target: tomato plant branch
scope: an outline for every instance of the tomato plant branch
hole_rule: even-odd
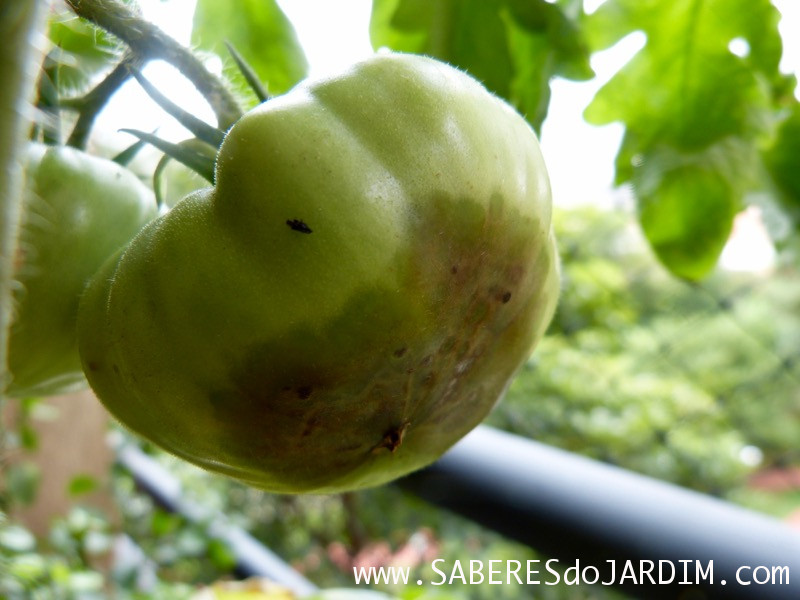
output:
[[[166,34],[154,25],[137,16],[129,7],[116,0],[65,0],[78,17],[84,18],[122,40],[143,63],[158,59],[163,60],[176,67],[185,77],[191,81],[208,102],[214,111],[220,128],[226,130],[242,115],[242,111],[234,97],[221,80],[208,71],[201,61],[188,49]]]
[[[79,117],[67,141],[67,145],[81,149],[85,149],[94,120],[113,94],[131,77],[130,69],[141,65],[141,60],[129,51],[113,70],[95,87],[84,96],[80,98],[63,102],[60,105],[65,108],[77,108],[79,112]]]
[[[35,76],[39,50],[33,42],[37,37],[32,34],[43,27],[43,19],[47,12],[48,1],[5,0],[0,14],[0,32],[3,42],[0,46],[0,77],[3,83],[0,87],[0,398],[5,386],[7,336],[11,312],[11,289],[20,210],[22,177],[21,154],[32,108],[31,103],[35,89]]]

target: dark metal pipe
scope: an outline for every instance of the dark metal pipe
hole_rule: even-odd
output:
[[[779,521],[714,498],[481,425],[459,442],[434,465],[400,480],[399,486],[438,506],[448,508],[506,536],[559,559],[561,567],[597,566],[600,581],[611,581],[636,598],[749,598],[800,599],[800,533]],[[546,570],[544,559],[532,580],[540,581],[539,586],[556,578]],[[590,569],[584,573],[592,580],[596,572]],[[646,573],[650,564],[652,560],[651,582]],[[676,571],[672,581],[667,582],[672,568]],[[525,564],[519,574],[526,580]],[[659,585],[659,565],[664,582]],[[768,578],[776,583],[758,584]]]

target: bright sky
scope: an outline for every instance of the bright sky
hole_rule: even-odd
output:
[[[626,191],[612,189],[613,161],[624,130],[618,123],[598,128],[587,124],[582,120],[582,112],[596,92],[645,42],[641,33],[629,36],[610,49],[593,55],[591,63],[598,77],[589,82],[574,82],[557,79],[552,82],[552,97],[549,114],[542,131],[542,148],[548,166],[556,204],[566,206],[589,202],[607,205],[629,201]],[[368,31],[371,0],[277,0],[292,21],[305,51],[314,75],[339,68],[371,52]],[[151,130],[158,126],[160,136],[175,140],[187,137],[181,127],[167,119],[136,85],[130,85],[124,100],[118,97],[99,123],[117,128],[121,122],[127,127]],[[196,0],[139,0],[145,16],[184,44],[188,43],[191,31],[191,16]],[[769,264],[773,257],[772,247],[765,243],[756,221],[754,230],[747,223],[737,225],[739,246],[726,249],[725,262],[754,269]],[[180,98],[180,104],[210,121],[213,115],[192,86],[166,65],[154,64],[147,67],[145,74],[173,99]],[[800,35],[788,33],[800,31],[800,2],[796,0],[773,0],[783,15],[781,26],[785,47],[782,71],[800,73]],[[604,0],[583,0],[586,11],[592,12]],[[130,138],[124,137],[115,142],[121,146],[130,143]]]

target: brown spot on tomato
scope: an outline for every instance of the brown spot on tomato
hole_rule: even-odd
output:
[[[310,386],[306,385],[307,386],[302,386],[297,388],[297,397],[303,400],[308,399],[311,395],[314,389]]]
[[[509,302],[510,300],[512,295],[510,291],[507,291],[502,295],[501,300],[504,304]]]
[[[307,422],[305,427],[301,435],[303,437],[308,437],[314,430],[318,428],[319,424],[320,424],[318,418],[312,416]]]
[[[401,347],[394,351],[394,356],[398,358],[402,357],[405,353],[406,353],[407,349],[406,347]]]
[[[387,449],[393,454],[402,444],[407,430],[410,424],[407,420],[400,425],[392,428],[384,434],[382,440],[373,448],[372,452],[377,452],[383,449]]]

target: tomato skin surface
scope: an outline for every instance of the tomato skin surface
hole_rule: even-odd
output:
[[[204,467],[274,492],[333,492],[381,484],[432,462],[487,415],[545,330],[554,312],[559,287],[558,260],[552,231],[550,187],[536,137],[522,117],[464,73],[435,60],[412,55],[377,54],[335,77],[307,82],[247,113],[229,132],[217,158],[217,185],[190,195],[142,231],[120,257],[94,278],[81,304],[78,336],[85,372],[100,400],[127,426],[171,452]]]
[[[14,318],[10,329],[8,363],[11,378],[5,393],[13,397],[56,395],[87,387],[77,348],[76,321],[80,296],[89,280],[108,258],[119,250],[148,222],[157,216],[154,195],[133,173],[111,161],[93,156],[72,148],[31,144],[28,149],[21,229],[14,269]]]

